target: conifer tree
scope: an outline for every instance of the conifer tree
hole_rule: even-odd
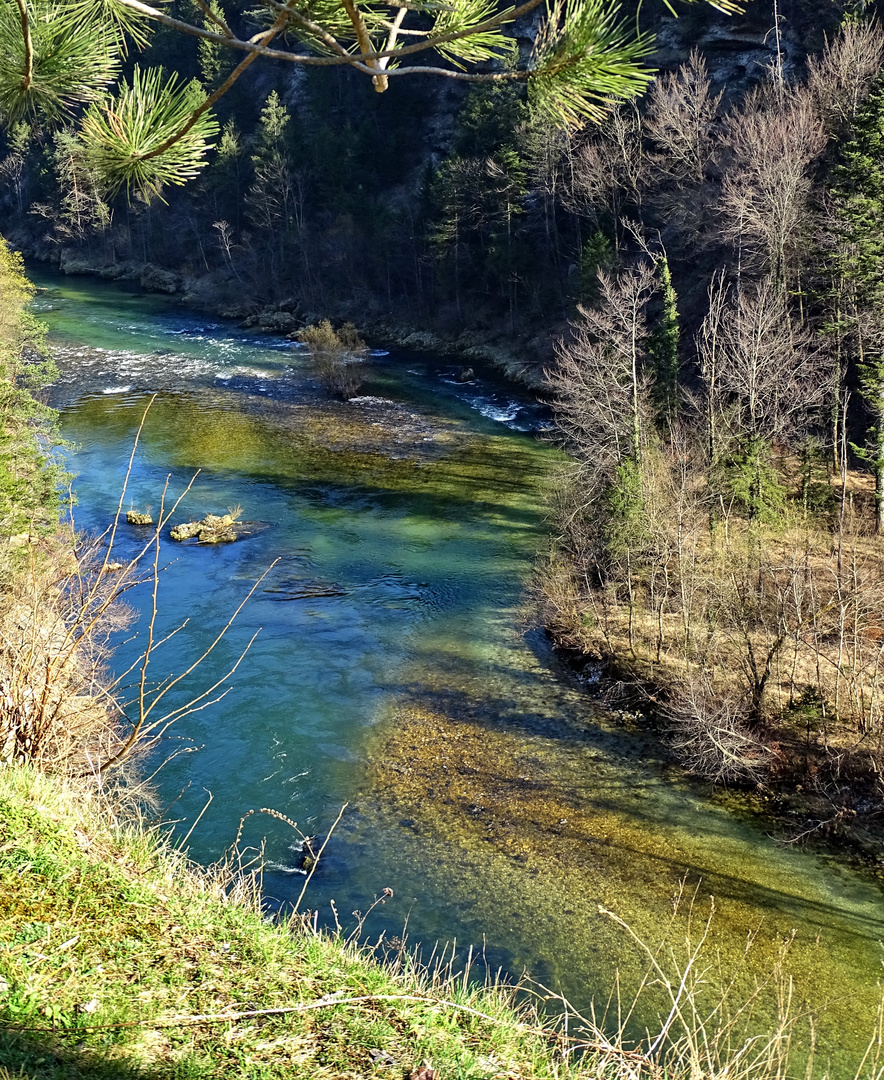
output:
[[[229,55],[227,50],[218,42],[200,37],[198,44],[198,56],[201,76],[205,87],[214,88],[219,85]],[[223,13],[217,0],[209,0],[203,15],[203,26],[211,31],[217,25],[219,21],[223,21]]]
[[[876,531],[884,531],[884,80],[879,79],[863,107],[857,111],[851,139],[842,147],[840,164],[835,171],[836,183],[834,194],[840,241],[834,259],[843,294],[842,322],[846,324],[853,347],[861,392],[868,419],[866,446],[855,448],[871,467],[875,478]]]
[[[248,190],[246,200],[248,217],[264,234],[265,250],[270,257],[272,274],[276,275],[282,268],[287,222],[291,217],[294,182],[285,138],[290,118],[276,91],[272,91],[268,97],[260,117],[255,150],[251,157],[254,174],[253,181]]]
[[[479,186],[479,169],[476,161],[455,155],[445,160],[430,184],[430,196],[435,218],[430,235],[430,241],[440,263],[451,268],[453,280],[453,289],[458,318],[462,319],[463,257],[468,237],[477,225],[477,202],[476,193]]]
[[[640,63],[653,47],[648,35],[633,35],[615,0],[548,0],[530,56],[521,60],[516,38],[503,29],[540,6],[543,0],[527,0],[511,8],[488,0],[296,0],[259,0],[257,7],[232,15],[219,0],[197,0],[198,14],[189,22],[176,11],[133,0],[11,0],[0,5],[0,126],[6,127],[25,117],[58,125],[77,113],[83,146],[110,191],[132,188],[148,198],[159,195],[165,185],[185,182],[204,166],[205,153],[219,128],[210,110],[258,57],[304,66],[345,66],[365,76],[379,93],[409,74],[496,84],[527,83],[529,99],[536,112],[557,125],[578,126],[601,117],[613,102],[636,96],[652,79]],[[218,49],[242,58],[209,95],[197,79],[189,84],[143,64],[136,53],[146,47],[157,24],[185,33],[201,41],[204,80],[211,85],[222,77]],[[435,54],[436,66],[419,61],[425,53]],[[128,54],[131,78],[120,78]],[[733,0],[708,0],[729,10]]]
[[[663,307],[659,324],[651,336],[649,350],[654,360],[656,396],[663,416],[670,424],[677,411],[678,405],[679,352],[680,332],[677,296],[673,283],[668,260],[664,254],[658,261],[658,269]]]

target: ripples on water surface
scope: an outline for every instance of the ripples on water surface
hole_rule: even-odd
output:
[[[524,967],[581,1003],[607,990],[618,965],[628,985],[638,977],[639,957],[597,906],[612,908],[653,941],[667,923],[682,880],[704,916],[715,895],[714,944],[729,972],[739,967],[748,935],[758,933],[742,982],[767,973],[784,942],[795,936],[787,961],[801,996],[834,1002],[818,1023],[821,1053],[841,1076],[873,1025],[884,927],[880,890],[860,877],[800,851],[779,849],[758,827],[727,812],[664,766],[652,738],[619,728],[552,659],[541,634],[520,634],[520,594],[544,535],[539,488],[555,459],[552,451],[517,429],[544,425],[544,413],[488,376],[459,385],[455,366],[432,358],[376,354],[362,401],[346,406],[325,401],[312,380],[308,357],[293,344],[174,310],[168,303],[95,282],[49,281],[38,305],[51,326],[63,371],[55,392],[78,481],[77,525],[100,532],[112,516],[133,435],[149,395],[157,392],[130,483],[131,503],[157,507],[166,475],[176,493],[201,469],[181,512],[187,519],[240,504],[245,518],[261,524],[248,539],[223,547],[168,546],[162,593],[164,625],[191,621],[157,656],[157,671],[179,669],[198,656],[254,581],[275,558],[277,565],[211,661],[204,680],[220,675],[255,630],[261,633],[223,701],[178,723],[168,748],[201,748],[177,757],[159,775],[162,795],[185,832],[211,790],[216,798],[191,839],[192,854],[205,862],[219,857],[247,810],[268,805],[296,819],[306,833],[322,833],[345,800],[351,804],[312,885],[310,904],[329,914],[331,898],[345,917],[389,885],[396,895],[369,923],[371,932],[399,933],[407,917],[411,941],[456,940],[484,948],[489,961],[517,973]],[[247,839],[267,838],[266,892],[282,905],[301,890],[294,836],[281,822],[252,818]],[[137,644],[123,643],[117,659],[126,664]],[[136,535],[127,530],[120,554],[135,549]],[[674,941],[684,935],[685,918],[677,917]]]

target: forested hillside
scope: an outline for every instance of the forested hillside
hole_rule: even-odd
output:
[[[543,574],[547,622],[577,651],[612,660],[621,677],[664,715],[683,762],[714,781],[743,782],[803,797],[802,824],[792,835],[877,829],[882,742],[881,643],[882,569],[880,542],[884,512],[882,264],[881,77],[884,38],[875,22],[851,18],[799,78],[785,79],[775,65],[762,83],[729,106],[715,93],[701,55],[656,82],[642,110],[620,109],[608,128],[578,150],[575,168],[594,214],[597,272],[548,373],[563,444],[573,457],[556,494],[557,542]]]
[[[714,781],[810,786],[816,800],[811,832],[840,826],[849,818],[876,822],[884,729],[880,611],[884,588],[879,536],[884,526],[884,213],[884,36],[873,15],[797,3],[728,15],[706,8],[641,11],[642,28],[655,33],[659,73],[643,96],[616,105],[600,124],[559,125],[516,82],[462,83],[421,77],[373,95],[353,69],[257,64],[220,99],[214,149],[185,186],[109,186],[78,128],[25,113],[5,127],[0,227],[25,251],[68,269],[128,279],[265,327],[295,334],[319,320],[352,321],[360,332],[486,350],[509,361],[556,409],[559,441],[571,458],[552,499],[556,538],[540,574],[544,618],[559,642],[606,662],[663,712],[685,763]],[[218,45],[161,26],[137,60],[175,72],[205,95],[225,85],[237,57]],[[219,19],[220,8],[178,0],[172,14]],[[523,54],[537,27],[530,15],[510,31]],[[242,4],[226,12],[249,24]]]
[[[149,204],[120,192],[108,195],[71,127],[41,125],[26,117],[7,127],[1,159],[0,228],[27,251],[66,267],[136,277],[152,288],[182,291],[194,302],[241,317],[282,306],[276,325],[286,330],[325,315],[432,330],[453,338],[467,331],[466,343],[514,342],[517,355],[544,363],[551,357],[550,335],[563,329],[577,302],[592,299],[595,268],[617,256],[622,246],[621,216],[644,216],[651,230],[665,224],[674,262],[692,243],[690,232],[667,220],[667,208],[651,196],[670,166],[656,167],[655,177],[634,175],[629,159],[637,115],[631,106],[613,123],[566,133],[529,105],[523,84],[466,84],[427,77],[401,82],[382,95],[367,92],[357,72],[335,68],[292,68],[270,60],[253,66],[216,105],[220,129],[206,169],[183,188],[169,186]],[[795,2],[779,7],[781,35],[775,35],[773,10],[756,2],[734,17],[708,8],[681,6],[676,20],[661,2],[641,9],[642,29],[656,34],[657,52],[647,60],[676,68],[696,45],[704,52],[714,92],[726,91],[720,110],[731,109],[772,63],[795,77],[807,51],[822,48],[825,31],[838,28],[835,8]],[[229,51],[160,26],[138,62],[197,79],[208,93],[225,80],[238,58]],[[511,31],[525,54],[538,22],[531,14]],[[179,0],[168,9],[184,17],[200,14],[195,0]],[[690,258],[677,277],[692,276],[698,260]],[[245,5],[224,5],[232,20]]]

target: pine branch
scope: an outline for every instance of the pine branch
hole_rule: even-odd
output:
[[[28,114],[38,118],[42,123],[51,125],[67,117],[76,106],[96,100],[116,75],[119,67],[119,40],[115,28],[108,22],[85,15],[79,6],[69,7],[56,4],[38,9],[26,0],[0,4],[0,51],[4,59],[0,66],[0,123],[10,124]],[[51,17],[43,17],[47,9]]]
[[[370,61],[416,54],[438,46],[505,25],[536,9],[543,0],[529,0],[514,8],[509,8],[475,26],[462,30],[433,36],[418,44],[369,52],[364,54],[347,54],[343,56],[311,56],[278,49],[270,49],[238,38],[228,39],[221,35],[182,21],[137,0],[116,0],[122,5],[147,16],[170,28],[233,48],[244,51],[257,52],[269,59],[275,59],[315,66],[338,66],[346,63],[368,74],[376,73],[365,65]],[[407,73],[414,73],[423,69],[412,68]],[[475,81],[484,81],[479,76]]]
[[[340,0],[352,24],[355,35],[361,51],[363,61],[373,70],[379,70],[377,63],[367,59],[369,53],[373,52],[373,46],[364,20],[353,0]],[[376,74],[371,78],[377,92],[381,92],[387,88],[386,79],[381,75]]]
[[[137,187],[144,195],[159,195],[165,184],[181,184],[195,176],[204,165],[208,139],[218,132],[217,122],[205,108],[206,95],[196,80],[182,87],[174,75],[164,83],[162,69],[143,70],[136,65],[130,86],[123,82],[116,96],[90,108],[81,125],[81,137],[88,161],[103,178],[108,190]]]
[[[139,161],[146,161],[161,156],[190,132],[205,113],[231,88],[241,75],[257,58],[259,54],[253,53],[244,58],[221,85],[199,106],[194,110],[190,117],[179,130],[171,135],[157,147],[139,156]],[[284,16],[279,16],[270,31],[264,33],[267,43],[275,37],[283,27],[285,21]]]
[[[27,10],[24,0],[17,0],[20,15],[21,27],[25,50],[25,71],[21,79],[22,89],[26,91],[30,88],[33,77],[33,47]]]
[[[314,21],[293,9],[288,4],[284,4],[276,0],[264,0],[267,4],[276,10],[287,12],[288,16],[297,22],[301,27],[320,40],[340,56],[349,57],[350,55],[331,33]]]

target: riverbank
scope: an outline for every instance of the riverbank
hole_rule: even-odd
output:
[[[260,911],[260,870],[244,869],[255,853],[232,853],[215,867],[197,868],[160,831],[135,823],[121,825],[98,795],[24,767],[0,767],[0,987],[0,1067],[39,1080],[104,1076],[171,1077],[358,1078],[411,1075],[426,1061],[437,1077],[574,1077],[591,1075],[589,1065],[567,1064],[552,1030],[541,1029],[539,1017],[507,988],[469,983],[460,960],[427,972],[391,944],[388,964],[381,964],[359,943],[314,932],[305,916],[268,924]]]
[[[539,390],[544,384],[544,369],[552,360],[551,334],[513,338],[501,331],[494,335],[466,329],[456,333],[445,333],[400,321],[380,311],[375,304],[342,301],[334,310],[308,311],[294,301],[267,303],[235,299],[239,291],[232,280],[216,273],[193,277],[184,276],[148,262],[126,261],[102,262],[66,255],[53,249],[50,255],[25,243],[27,258],[43,263],[68,276],[94,277],[102,280],[136,284],[146,292],[175,297],[184,306],[194,311],[233,320],[246,329],[254,328],[269,334],[292,335],[324,318],[330,318],[337,323],[353,322],[362,337],[373,345],[448,356],[467,362],[487,363],[512,380],[533,390]]]
[[[604,540],[587,540],[591,507],[565,527],[557,547],[539,566],[535,593],[541,616],[560,655],[575,672],[589,671],[593,688],[610,703],[645,716],[644,726],[669,746],[672,760],[712,786],[716,799],[750,813],[784,845],[805,845],[884,878],[884,811],[880,775],[884,730],[881,725],[879,600],[884,573],[880,542],[875,535],[871,476],[855,470],[828,476],[818,462],[810,511],[797,462],[779,461],[781,489],[777,515],[762,521],[747,520],[737,503],[718,516],[704,504],[666,503],[672,492],[662,483],[647,496],[646,517],[627,541],[622,565],[606,552]],[[610,511],[603,496],[596,498],[600,521]]]
[[[808,712],[814,708],[811,701],[809,710],[800,703],[782,716],[772,715],[762,734],[764,744],[777,759],[762,781],[713,785],[700,776],[710,802],[751,821],[783,847],[802,847],[884,883],[884,822],[879,773],[866,761],[850,772],[849,749],[857,741],[847,725],[831,725],[829,746],[816,739],[812,715],[808,734]],[[667,712],[667,690],[646,671],[643,679],[635,670],[610,658],[607,663],[596,655],[560,643],[554,645],[558,654],[580,679],[589,668],[589,692],[606,703],[628,731],[634,731],[639,740],[653,740],[659,757],[681,772],[686,766],[676,746],[680,731]]]

